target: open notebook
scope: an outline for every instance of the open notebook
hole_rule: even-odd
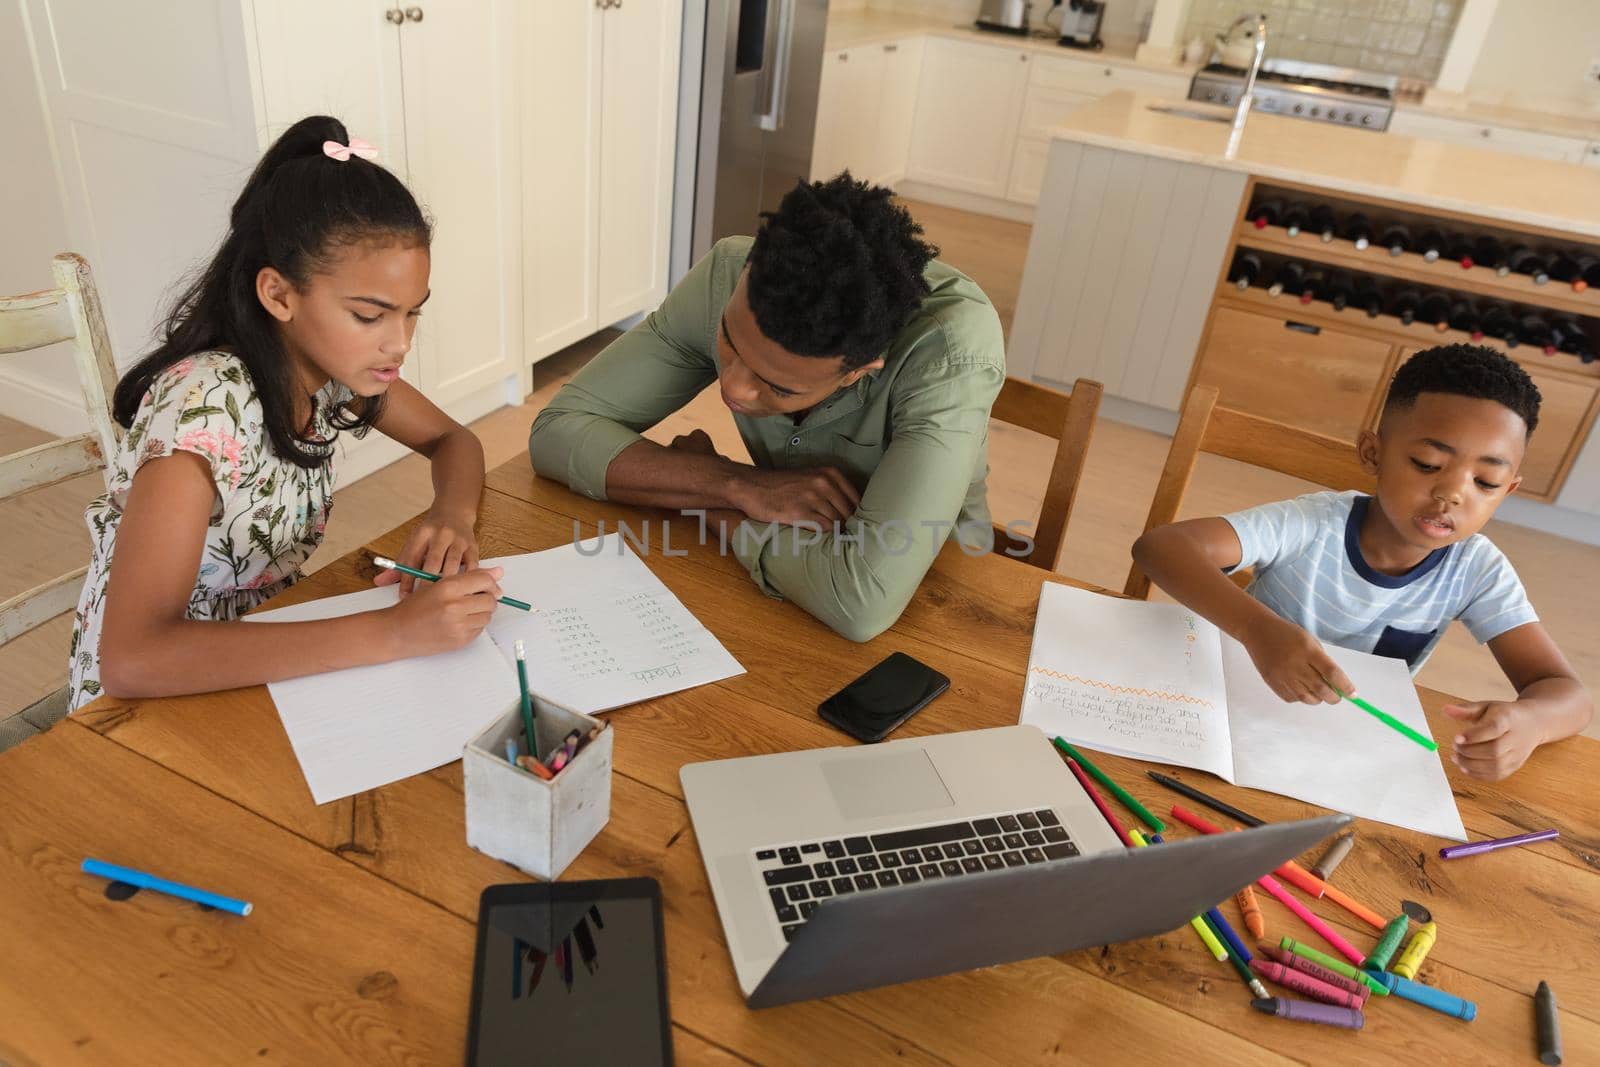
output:
[[[1457,840],[1466,839],[1439,757],[1349,703],[1316,706],[1283,702],[1263,682],[1243,646],[1185,607],[1108,597],[1048,581],[1042,586],[1020,720],[1092,749],[1208,771],[1238,785],[1267,790],[1359,816]],[[1405,662],[1325,645],[1367,700],[1428,737],[1429,729]]]
[[[481,561],[506,570],[499,584],[507,594],[535,605],[531,613],[500,605],[484,633],[461,650],[270,683],[268,687],[316,803],[326,803],[460,759],[464,743],[520,700],[513,643],[524,640],[530,688],[543,700],[587,713],[600,712],[743,673],[743,668],[616,534],[550,550]],[[387,607],[397,602],[396,588],[388,586],[253,614],[250,622],[285,622],[332,618]]]

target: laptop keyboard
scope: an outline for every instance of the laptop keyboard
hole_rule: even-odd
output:
[[[770,846],[754,850],[756,865],[786,940],[790,940],[823,899],[946,877],[959,877],[1075,856],[1080,853],[1052,809],[1036,809],[912,829]]]

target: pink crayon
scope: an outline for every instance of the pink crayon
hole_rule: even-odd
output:
[[[1365,984],[1341,975],[1326,967],[1276,946],[1258,944],[1255,949],[1259,955],[1335,988],[1351,993],[1364,1002],[1371,994],[1371,989]]]
[[[1363,998],[1349,992],[1324,983],[1301,972],[1274,962],[1253,958],[1248,965],[1251,970],[1274,983],[1322,1002],[1348,1008],[1362,1008]]]

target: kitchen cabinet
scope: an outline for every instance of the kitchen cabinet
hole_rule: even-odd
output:
[[[812,180],[825,180],[848,168],[856,178],[891,187],[905,177],[919,82],[923,43],[919,37],[906,40],[833,51],[824,56],[810,175]]]
[[[1572,163],[1584,162],[1588,155],[1589,143],[1581,139],[1430,114],[1401,108],[1395,112],[1390,123],[1389,132],[1425,139],[1439,140],[1461,145],[1488,148],[1504,152]]]
[[[909,179],[953,190],[1000,198],[1006,195],[1032,54],[1017,49],[934,37],[926,41],[907,169]]]

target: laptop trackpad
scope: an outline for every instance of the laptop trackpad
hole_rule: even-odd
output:
[[[850,819],[871,818],[950,806],[954,803],[925,750],[914,750],[865,758],[836,759],[819,764],[841,816]]]

